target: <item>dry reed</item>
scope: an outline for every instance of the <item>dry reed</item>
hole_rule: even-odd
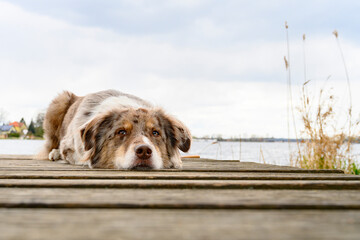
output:
[[[305,33],[303,37],[304,77],[305,79],[302,88],[301,102],[299,110],[304,128],[303,132],[304,138],[303,143],[301,147],[301,151],[290,156],[292,164],[299,167],[309,169],[343,169],[346,173],[359,174],[359,165],[357,165],[351,151],[352,143],[355,139],[359,121],[352,121],[352,103],[349,77],[345,61],[338,37],[338,31],[333,32],[336,38],[344,66],[349,93],[349,109],[347,112],[347,123],[343,124],[344,127],[339,129],[337,122],[341,117],[339,113],[335,111],[335,98],[329,91],[325,91],[325,87],[321,88],[318,99],[311,98],[307,90],[310,81],[306,77]],[[285,59],[287,71],[289,67]]]
[[[290,57],[290,47],[289,40],[288,27],[289,29],[287,22],[285,21],[286,36],[287,46],[287,58],[285,55],[284,60],[287,73],[287,118],[288,138],[288,142],[289,152],[291,152],[290,139],[290,109],[291,111],[291,115],[293,122],[292,120],[295,135],[297,144],[297,148],[299,156],[301,156],[300,143],[299,145],[297,129],[295,119],[294,109],[293,105],[292,88],[291,76]]]
[[[347,173],[352,173],[356,174],[358,168],[351,153],[351,144],[355,137],[353,134],[349,136],[347,131],[348,129],[343,128],[339,129],[335,129],[336,123],[339,118],[338,114],[334,110],[335,101],[333,95],[321,89],[319,95],[318,104],[313,104],[306,90],[308,83],[308,81],[303,84],[301,101],[302,103],[299,109],[304,127],[303,133],[305,137],[301,150],[301,155],[295,155],[295,159],[292,159],[293,163],[297,166],[308,169],[342,169]],[[355,122],[350,128],[354,131],[359,123],[360,122]]]

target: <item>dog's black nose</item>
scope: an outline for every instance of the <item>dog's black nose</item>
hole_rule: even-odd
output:
[[[152,154],[152,150],[147,145],[143,144],[141,145],[139,145],[135,147],[135,152],[138,158],[143,159],[143,160],[148,159],[150,158]]]

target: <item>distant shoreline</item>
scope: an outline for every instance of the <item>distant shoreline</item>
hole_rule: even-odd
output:
[[[205,138],[193,137],[193,139],[198,140],[208,140],[218,142],[296,142],[301,142],[299,143],[309,140],[307,139],[296,139],[278,138],[235,138]],[[353,142],[354,143],[360,143],[360,139],[358,139]]]
[[[205,138],[193,137],[193,139],[198,140],[206,140],[222,142],[300,142],[305,140],[306,139],[301,139],[295,140],[297,139],[278,138],[238,138]]]

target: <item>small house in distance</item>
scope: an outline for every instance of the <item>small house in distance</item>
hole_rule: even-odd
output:
[[[26,122],[19,122],[15,121],[8,124],[0,126],[0,138],[2,139],[12,137],[16,137],[14,138],[25,136],[27,133],[28,128],[27,127],[25,123]]]
[[[24,135],[24,130],[27,130],[27,127],[25,123],[15,121],[8,124],[12,126],[15,128],[16,132],[20,134],[20,135]]]
[[[15,134],[17,133],[16,128],[12,125],[4,125],[0,126],[0,139],[9,138],[7,137],[11,134]]]

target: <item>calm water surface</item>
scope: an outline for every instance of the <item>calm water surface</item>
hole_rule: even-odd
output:
[[[242,142],[241,144],[238,142],[215,142],[212,140],[194,140],[191,149],[187,154],[194,155],[199,155],[204,158],[232,160],[248,161],[281,165],[290,165],[289,154],[290,152],[288,143],[284,142]],[[0,154],[36,154],[40,149],[44,142],[43,140],[0,140]],[[356,157],[358,163],[359,162],[360,156],[360,144],[353,144],[353,153]],[[296,143],[290,143],[291,151],[296,151]]]

